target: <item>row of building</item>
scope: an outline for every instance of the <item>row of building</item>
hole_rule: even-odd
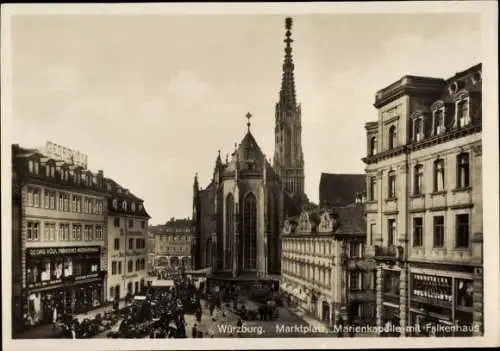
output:
[[[86,168],[86,162],[79,162],[78,154],[49,142],[45,148],[35,149],[24,148],[16,144],[12,146],[12,310],[14,335],[23,329],[38,324],[51,323],[54,312],[60,315],[66,313],[77,314],[141,292],[147,284],[147,238],[149,217],[142,200],[110,178],[104,177],[103,171],[92,172]]]
[[[320,192],[320,208],[304,212],[299,216],[286,219],[281,237],[282,253],[281,288],[318,319],[333,322],[338,314],[353,321],[381,326],[389,322],[400,325],[403,333],[424,322],[447,326],[460,325],[465,327],[453,334],[482,334],[483,318],[482,226],[481,63],[446,79],[406,76],[377,93],[375,106],[378,110],[378,121],[366,123],[367,139],[366,173],[363,185],[356,184],[357,175],[348,175],[345,180],[332,180],[327,186],[326,177],[322,177]],[[340,198],[347,191],[364,191],[363,199],[350,206],[332,207],[325,202]]]
[[[376,93],[375,106],[378,112],[377,121],[366,124],[367,140],[366,173],[354,175],[322,175],[319,206],[309,203],[304,192],[304,160],[301,141],[301,105],[296,101],[291,39],[292,19],[286,18],[285,55],[279,100],[275,106],[275,148],[273,161],[267,159],[248,126],[248,131],[224,162],[218,153],[212,179],[206,187],[200,187],[196,175],[193,188],[194,264],[196,269],[210,268],[208,284],[243,285],[280,285],[280,290],[288,299],[327,324],[333,324],[337,318],[380,326],[390,323],[405,327],[421,323],[475,325],[468,332],[481,333],[483,323],[482,222],[481,97],[482,65],[478,64],[447,79],[407,76]]]

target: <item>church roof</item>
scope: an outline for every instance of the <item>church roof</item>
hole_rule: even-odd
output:
[[[276,177],[276,173],[262,151],[251,131],[249,130],[245,135],[232,156],[233,156],[229,163],[225,169],[226,172],[234,172],[237,167],[239,171],[248,171],[258,173],[262,173],[265,165],[266,169],[267,178]]]
[[[334,206],[345,206],[355,202],[357,193],[364,193],[366,190],[366,178],[365,174],[338,174],[322,173],[320,178],[319,195],[320,201],[319,206],[322,207],[327,205]]]

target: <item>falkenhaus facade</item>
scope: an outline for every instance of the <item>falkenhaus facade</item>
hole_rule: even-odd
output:
[[[365,159],[367,178],[367,228],[369,253],[377,260],[377,325],[391,323],[405,326],[418,324],[471,325],[480,326],[472,330],[482,330],[483,321],[482,192],[482,149],[481,145],[482,113],[481,63],[444,80],[436,78],[406,76],[376,94],[375,106],[378,110],[378,121],[367,123],[368,154]]]
[[[106,302],[106,294],[108,275],[108,248],[107,241],[108,225],[107,202],[110,194],[105,185],[111,180],[104,178],[102,171],[95,173],[81,167],[48,157],[38,149],[27,149],[13,144],[12,150],[13,192],[12,260],[13,272],[13,322],[15,333],[32,325],[51,323],[55,315],[61,316],[66,313],[78,314],[100,306]]]

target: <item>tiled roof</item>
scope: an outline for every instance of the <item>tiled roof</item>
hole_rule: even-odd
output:
[[[362,234],[366,233],[366,218],[364,212],[364,204],[350,204],[352,205],[345,206],[333,207],[331,209],[339,225],[338,230],[337,228],[336,233],[343,234]]]
[[[365,174],[338,174],[322,173],[320,178],[319,195],[320,201],[319,206],[322,207],[329,205],[330,206],[345,206],[354,203],[356,199],[356,194],[360,194],[366,192],[366,178]]]

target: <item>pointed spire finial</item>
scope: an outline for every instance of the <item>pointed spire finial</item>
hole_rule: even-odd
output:
[[[250,132],[250,127],[251,125],[250,120],[252,116],[250,112],[248,112],[245,117],[246,117],[248,121],[247,124],[248,132]]]
[[[288,109],[295,108],[296,104],[295,90],[294,73],[294,66],[292,56],[292,50],[291,43],[294,41],[291,38],[292,18],[288,17],[285,20],[285,29],[286,29],[284,42],[286,43],[285,50],[285,55],[283,67],[282,84],[281,83],[280,99],[279,104],[283,107]]]

